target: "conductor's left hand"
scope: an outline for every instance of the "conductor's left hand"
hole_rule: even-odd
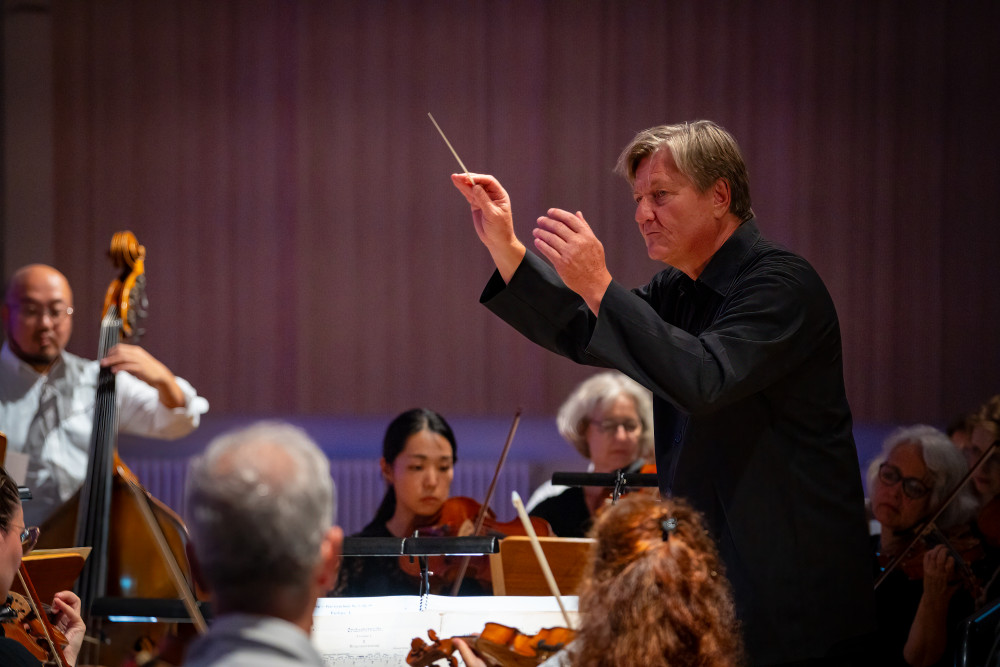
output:
[[[549,260],[565,284],[584,299],[591,311],[597,314],[604,295],[612,279],[606,265],[603,245],[596,237],[580,210],[574,214],[561,209],[551,208],[546,215],[537,218],[537,227],[533,230],[534,244],[539,253]]]

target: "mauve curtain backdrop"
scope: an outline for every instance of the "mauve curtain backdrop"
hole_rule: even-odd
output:
[[[101,299],[113,272],[104,255],[113,231],[130,228],[146,248],[150,306],[145,346],[209,398],[214,415],[382,415],[425,404],[449,415],[552,414],[575,383],[591,372],[527,343],[477,303],[493,264],[475,236],[467,206],[448,179],[459,168],[426,115],[432,112],[470,170],[496,174],[512,197],[516,228],[527,242],[536,217],[552,206],[582,211],[604,243],[611,272],[623,285],[638,286],[661,267],[646,258],[627,184],[611,172],[617,155],[636,131],[657,124],[709,117],[734,133],[747,157],[757,219],[764,233],[807,257],[823,276],[841,315],[849,399],[859,422],[941,422],[1000,391],[996,284],[1000,254],[995,217],[1000,141],[995,108],[1000,2],[763,1],[371,1],[365,2],[56,0],[43,6],[51,18],[53,241],[49,260],[68,274],[77,294],[73,352],[94,356]],[[32,231],[10,216],[4,221],[7,241]]]

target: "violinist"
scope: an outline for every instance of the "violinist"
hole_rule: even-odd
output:
[[[542,664],[605,667],[622,665],[665,666],[736,667],[742,664],[743,650],[730,586],[716,548],[700,516],[685,501],[675,498],[662,501],[634,493],[600,513],[589,536],[597,540],[585,572],[579,599],[580,627],[568,648]],[[455,639],[466,665],[477,667],[485,664],[464,640]]]
[[[86,472],[93,424],[94,404],[99,367],[110,367],[115,373],[120,431],[127,433],[169,439],[181,437],[195,429],[209,405],[186,381],[175,376],[166,366],[138,345],[117,344],[101,362],[85,360],[64,350],[72,333],[74,311],[72,290],[65,276],[50,266],[35,264],[18,269],[10,279],[2,307],[3,329],[6,339],[0,352],[0,425],[8,438],[8,450],[26,453],[30,458],[25,484],[32,489],[33,500],[25,509],[28,523],[39,524],[80,488]]]
[[[0,466],[0,603],[9,598],[11,587],[20,567],[22,556],[30,552],[38,536],[38,529],[25,526],[23,511],[16,482]],[[71,591],[61,591],[55,595],[51,605],[57,616],[54,625],[64,636],[68,643],[63,649],[63,654],[70,667],[74,666],[86,631],[80,612],[80,599]],[[42,664],[22,644],[7,636],[15,633],[4,630],[5,622],[0,628],[0,652],[0,665],[15,667],[26,666],[37,666]]]
[[[880,665],[920,665],[951,664],[955,638],[953,634],[961,620],[973,611],[972,594],[954,581],[961,565],[943,544],[917,545],[876,591],[879,628],[875,647]],[[868,472],[872,514],[880,525],[881,532],[873,537],[876,573],[910,544],[914,535],[968,471],[964,459],[945,434],[931,427],[919,425],[897,430],[885,440],[881,454],[871,462]],[[970,489],[964,488],[936,521],[938,528],[958,546],[974,553],[976,544],[963,529],[976,511],[977,503]]]
[[[981,506],[975,520],[975,529],[983,542],[987,555],[981,568],[982,588],[981,601],[995,600],[1000,594],[1000,453],[994,451],[990,458],[978,469],[971,482]],[[987,400],[969,420],[968,438],[964,447],[960,446],[968,464],[974,466],[994,442],[1000,439],[1000,394]]]
[[[959,445],[969,465],[973,466],[987,450],[993,442],[1000,438],[1000,394],[989,399],[969,420],[969,435],[965,445]],[[1000,454],[994,453],[972,478],[975,492],[980,502],[982,511],[980,517],[990,522],[1000,519],[1000,510],[996,509],[1000,502]],[[992,525],[980,525],[980,529],[987,535],[1000,535],[1000,526]]]
[[[427,408],[415,408],[402,413],[392,420],[385,433],[380,468],[388,487],[374,518],[356,537],[410,537],[419,529],[427,529],[434,526],[449,495],[457,459],[457,445],[452,429],[443,416]],[[334,594],[344,596],[414,595],[420,590],[418,578],[405,572],[400,568],[398,559],[383,557],[347,557],[342,564],[340,581]],[[483,590],[476,581],[466,578],[463,582],[460,594],[483,594]]]
[[[588,472],[609,473],[623,469],[627,472],[637,472],[653,455],[652,397],[650,392],[630,378],[616,371],[607,371],[592,376],[577,386],[557,412],[557,426],[562,437],[590,462]],[[527,505],[528,512],[549,522],[558,537],[584,537],[589,529],[596,510],[604,506],[608,496],[607,489],[599,487],[560,487],[547,482],[533,493]]]

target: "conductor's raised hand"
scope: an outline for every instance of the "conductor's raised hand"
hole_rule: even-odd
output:
[[[613,278],[607,269],[603,245],[596,237],[581,212],[571,213],[561,209],[553,208],[548,210],[547,215],[537,218],[537,227],[533,230],[534,244],[539,253],[549,260],[565,284],[584,299],[590,309],[597,315],[604,294]]]
[[[474,224],[477,234],[490,253],[503,279],[508,282],[527,251],[514,232],[511,204],[508,194],[496,178],[488,174],[451,174],[452,182],[470,204]],[[475,184],[469,184],[470,175]]]

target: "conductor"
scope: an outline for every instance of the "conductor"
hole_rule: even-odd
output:
[[[762,237],[752,211],[747,170],[734,137],[712,121],[653,127],[639,133],[620,155],[616,168],[628,180],[636,206],[635,218],[649,257],[668,265],[644,286],[631,290],[614,281],[606,265],[603,248],[582,213],[553,208],[537,219],[532,245],[550,264],[526,248],[514,232],[510,197],[496,178],[484,174],[452,174],[453,184],[470,202],[475,229],[497,268],[480,301],[532,341],[579,363],[618,369],[654,392],[655,453],[661,494],[684,497],[704,514],[730,578],[751,664],[851,665],[863,652],[857,640],[875,629],[861,481],[843,377],[839,323],[832,300],[817,273],[804,259]]]

